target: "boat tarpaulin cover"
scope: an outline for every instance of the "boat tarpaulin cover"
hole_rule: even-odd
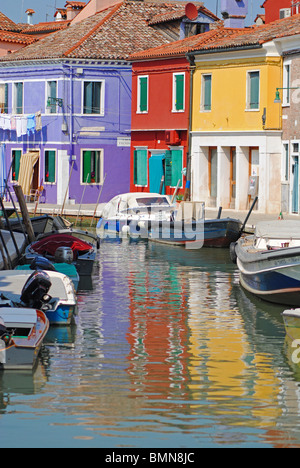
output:
[[[29,152],[21,155],[18,183],[22,188],[24,195],[30,195],[34,167],[37,162],[39,158],[39,152]]]

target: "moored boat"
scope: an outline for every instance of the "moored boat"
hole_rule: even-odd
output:
[[[49,322],[45,315],[42,311],[28,308],[19,308],[9,306],[5,307],[0,307],[0,370],[29,370],[34,368],[42,345],[49,328]]]
[[[300,221],[282,220],[267,222],[262,222],[257,225],[253,235],[240,238],[235,244],[232,249],[232,259],[236,262],[239,269],[240,279],[240,283],[246,290],[260,298],[271,302],[285,305],[296,306],[300,303]]]
[[[92,275],[94,262],[96,257],[97,241],[94,237],[83,231],[64,230],[39,236],[37,240],[26,247],[24,255],[25,262],[30,264],[36,257],[43,256],[55,263],[69,263],[74,264],[80,276]],[[81,238],[84,237],[94,239],[93,243]]]
[[[77,300],[76,295],[72,281],[69,277],[61,273],[54,271],[25,271],[9,270],[0,272],[0,287],[1,295],[4,300],[9,300],[14,306],[19,307],[37,308],[43,311],[48,319],[51,325],[70,325],[74,319],[77,308]]]

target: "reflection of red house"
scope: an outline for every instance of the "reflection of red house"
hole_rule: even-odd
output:
[[[289,16],[296,14],[300,12],[299,8],[297,5],[298,2],[295,0],[265,0],[262,6],[265,10],[265,23],[267,24],[273,21]]]
[[[179,180],[179,193],[184,191],[185,183],[185,170],[187,162],[189,119],[189,105],[190,71],[189,63],[184,54],[175,58],[163,58],[155,57],[155,49],[132,56],[133,66],[132,101],[132,131],[131,154],[131,191],[159,192],[162,176],[164,176],[164,186],[163,193],[173,194]]]

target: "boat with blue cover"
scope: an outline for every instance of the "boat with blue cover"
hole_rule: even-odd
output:
[[[300,221],[295,220],[277,220],[273,221],[265,221],[258,224],[253,235],[240,238],[236,243],[231,246],[231,256],[233,261],[236,261],[239,271],[240,284],[249,292],[264,300],[271,302],[285,305],[296,306],[300,305]]]

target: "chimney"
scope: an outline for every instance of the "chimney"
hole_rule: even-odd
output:
[[[27,14],[27,22],[30,26],[32,23],[32,17],[35,12],[33,9],[27,9],[25,13]]]
[[[67,20],[71,22],[86,5],[86,3],[85,2],[77,1],[67,1],[65,5],[65,6],[67,10]]]

